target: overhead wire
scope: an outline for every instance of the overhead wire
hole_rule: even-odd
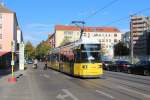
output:
[[[94,16],[101,11],[102,11],[107,8],[109,7],[118,1],[120,0],[114,0],[110,2],[104,6],[93,13],[87,16],[84,20],[86,20]]]
[[[149,8],[146,8],[136,12],[134,14],[127,16],[121,18],[111,22],[105,25],[108,26],[106,25],[111,25],[115,23],[117,23],[123,20],[130,18],[132,16],[136,16],[136,15],[146,11],[150,10],[150,6]]]

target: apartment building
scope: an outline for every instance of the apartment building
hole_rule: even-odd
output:
[[[52,48],[55,48],[55,34],[50,34],[52,35],[49,35],[47,42],[49,43]]]
[[[130,48],[130,32],[124,32],[126,33],[122,34],[122,42],[126,44],[125,45],[129,48]]]
[[[11,56],[11,49],[12,41],[14,41],[15,46],[14,48],[16,53],[17,49],[17,41],[19,44],[19,41],[23,41],[22,33],[19,27],[16,15],[16,13],[10,10],[4,6],[5,5],[0,4],[0,66],[10,66]]]
[[[140,16],[132,16],[131,19],[131,30],[133,38],[133,52],[135,56],[143,56],[148,54],[150,50],[149,49],[149,44],[148,46],[150,39],[149,41],[149,37],[150,31],[149,33],[150,25],[150,17]]]
[[[105,50],[106,53],[109,54],[113,55],[113,48],[114,44],[118,43],[121,39],[121,34],[122,34],[117,28],[111,27],[90,27],[86,26],[85,28],[84,26],[84,30],[82,38],[86,37],[84,38],[94,39],[98,40],[102,46],[102,49]],[[73,26],[57,25],[55,27],[55,31],[53,35],[52,34],[50,38],[49,38],[50,40],[48,41],[54,41],[50,43],[52,44],[51,45],[55,46],[53,47],[58,47],[65,41],[73,42],[74,41],[78,40],[80,37],[80,31],[81,31],[79,27]]]

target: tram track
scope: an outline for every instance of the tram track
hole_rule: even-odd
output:
[[[123,80],[130,81],[136,83],[147,85],[149,86],[150,84],[150,80],[148,79],[144,79],[136,77],[134,77],[126,75],[119,74],[118,76],[118,74],[110,73],[106,73],[105,75],[109,77],[110,77]]]
[[[113,93],[115,96],[116,97],[119,92],[119,95],[123,95],[121,97],[131,98],[130,99],[132,98],[132,100],[141,100],[143,99],[139,99],[139,98],[124,92],[119,90],[116,88],[109,87],[105,85],[99,84],[96,83],[91,80],[93,79],[88,80],[84,79],[86,80],[78,79],[79,80],[75,82],[80,85],[85,87],[86,89],[87,87],[91,89],[101,90],[112,95]],[[117,96],[119,97],[114,99],[116,100],[120,100],[122,98],[118,98],[121,96]],[[84,82],[84,86],[83,84]]]
[[[144,81],[147,80],[145,81],[150,81],[150,77],[149,76],[145,76],[132,74],[125,73],[119,72],[117,72],[105,71],[106,74],[111,74],[115,75],[126,76],[136,79],[140,79]]]

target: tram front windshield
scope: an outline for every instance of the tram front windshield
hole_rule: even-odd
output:
[[[81,46],[80,59],[81,62],[86,62],[95,63],[100,62],[100,44],[82,44]]]

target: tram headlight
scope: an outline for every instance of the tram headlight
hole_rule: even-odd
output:
[[[83,65],[82,68],[87,69],[87,65]]]

